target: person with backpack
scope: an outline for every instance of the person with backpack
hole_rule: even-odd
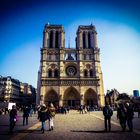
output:
[[[119,119],[122,130],[123,131],[125,131],[126,127],[126,109],[124,105],[123,104],[119,104],[119,106],[117,110],[117,119]]]
[[[111,130],[111,116],[113,115],[113,111],[110,106],[111,105],[106,104],[104,108],[103,109],[104,121],[105,127],[105,131],[109,130],[110,132]]]

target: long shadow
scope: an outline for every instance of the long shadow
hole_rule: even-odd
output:
[[[7,124],[0,124],[0,126],[10,126]]]
[[[37,133],[41,133],[41,130],[15,130],[12,134],[13,136],[13,134],[24,133],[34,133],[32,132]],[[4,131],[6,132],[0,133],[0,135],[11,135],[11,133],[8,131]]]
[[[123,131],[117,130],[113,131],[115,130],[111,131],[99,130],[94,131],[96,130],[91,130],[87,131],[83,130],[71,130],[71,132],[78,132],[91,133],[121,133]]]
[[[16,133],[30,133],[37,132],[41,132],[41,130],[16,130]]]
[[[9,125],[7,124],[1,124],[0,126],[8,126],[9,128]],[[16,124],[16,126],[24,126],[21,124]]]

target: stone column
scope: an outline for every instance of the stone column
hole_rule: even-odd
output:
[[[100,93],[99,87],[100,86],[96,85],[96,89],[97,97],[97,101],[98,105],[96,106],[101,106],[100,101],[100,95],[99,91]]]
[[[87,76],[90,77],[90,71],[88,69],[87,73],[88,71]]]
[[[92,31],[90,35],[91,39],[90,37],[91,44],[91,48],[94,48],[94,33]]]
[[[64,94],[63,87],[60,87],[59,94],[59,106],[63,106],[63,100]]]
[[[81,96],[81,105],[84,105],[84,94],[79,95]]]
[[[88,48],[88,32],[85,32],[85,48]]]
[[[82,39],[82,31],[79,31],[77,35],[77,46],[78,48],[82,48],[83,45],[82,42],[83,44]]]
[[[52,77],[54,77],[54,69],[52,72]]]
[[[47,37],[47,46],[49,49],[50,45],[50,32],[48,30]]]
[[[53,31],[53,48],[55,48],[55,43],[56,33],[57,32]]]
[[[61,96],[59,100],[59,106],[63,106],[62,95],[59,96]]]
[[[94,47],[98,47],[97,40],[97,34],[95,30],[93,35],[94,37]]]
[[[64,32],[62,31],[60,31],[60,47],[64,48],[62,47],[64,47],[64,41],[65,43],[64,38]]]
[[[43,33],[43,47],[48,47],[48,41],[49,43],[48,37],[48,33],[49,32],[45,31]]]

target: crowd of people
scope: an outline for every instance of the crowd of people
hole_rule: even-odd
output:
[[[28,125],[28,118],[29,116],[32,117],[33,111],[35,115],[37,110],[38,112],[38,117],[37,117],[38,119],[41,123],[41,130],[43,134],[45,130],[46,125],[45,127],[45,124],[47,123],[45,123],[48,119],[49,125],[49,131],[53,130],[54,128],[54,124],[53,119],[56,113],[56,110],[52,103],[48,106],[44,105],[46,104],[41,105],[36,108],[25,106],[21,108],[21,110],[23,113],[23,126],[26,125]],[[15,105],[13,105],[12,108],[9,113],[10,121],[9,120],[10,126],[9,124],[10,133],[12,134],[17,121],[18,121],[17,110]]]
[[[120,103],[119,105],[118,103],[117,114],[117,119],[119,119],[120,125],[122,129],[122,131],[125,131],[126,129],[126,125],[127,123],[130,132],[134,131],[133,130],[133,123],[134,111],[132,105],[131,105],[128,103]],[[111,131],[111,116],[113,115],[113,111],[111,107],[109,106],[111,105],[106,104],[104,108],[103,109],[104,120],[105,126],[105,131]]]
[[[48,121],[48,125],[49,131],[52,131],[54,128],[54,118],[56,113],[66,114],[69,113],[70,107],[66,106],[56,107],[51,103],[47,106],[44,104],[37,106],[38,107],[32,106],[25,106],[19,109],[23,112],[23,126],[26,125],[28,125],[28,118],[33,116],[32,115],[32,114],[36,114],[37,111],[38,113],[38,119],[41,123],[41,132],[44,133],[46,126],[46,121]],[[126,131],[126,127],[128,126],[130,132],[134,131],[133,130],[133,125],[134,111],[132,105],[128,103],[119,103],[117,107],[117,116],[116,116],[119,121],[122,131]],[[105,131],[111,131],[111,118],[113,114],[113,110],[108,103],[102,109],[104,117],[104,121]],[[17,109],[15,105],[13,105],[11,110],[8,110],[8,111],[10,118],[9,125],[10,133],[12,133],[18,119],[19,119],[17,115]],[[84,105],[80,105],[77,109],[78,110],[80,114],[90,113],[92,107]],[[140,113],[138,110],[138,117],[140,117]]]

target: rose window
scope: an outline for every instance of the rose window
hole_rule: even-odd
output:
[[[68,66],[66,69],[66,74],[70,76],[74,76],[77,72],[76,67],[74,66]]]

